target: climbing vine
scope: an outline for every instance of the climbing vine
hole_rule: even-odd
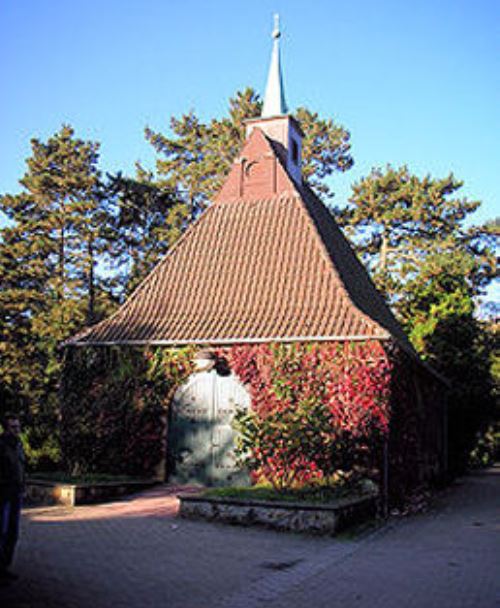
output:
[[[250,392],[252,407],[237,414],[235,424],[239,434],[237,450],[241,464],[249,469],[254,480],[271,482],[277,489],[314,484],[328,485],[341,479],[354,481],[367,477],[381,481],[385,466],[393,500],[411,492],[425,478],[439,475],[443,471],[445,448],[443,433],[443,386],[410,357],[394,347],[374,341],[363,342],[238,345],[215,350],[215,370],[220,374],[234,373]],[[174,393],[195,370],[196,346],[177,349],[160,347],[142,349],[89,347],[84,349],[69,349],[66,354],[64,380],[61,389],[61,429],[63,452],[68,471],[75,473],[108,473],[148,476],[155,475],[165,456],[167,412]],[[383,465],[383,445],[388,450],[386,461]]]
[[[193,371],[193,348],[175,349],[155,348],[147,349],[89,347],[82,349],[67,350],[61,392],[61,420],[63,453],[66,469],[73,474],[90,473],[103,473],[153,476],[164,456],[168,406],[177,387],[185,381]]]
[[[237,346],[227,350],[225,354],[232,369],[249,390],[252,400],[252,411],[238,413],[235,423],[239,433],[238,451],[241,462],[251,470],[253,478],[270,482],[278,489],[312,483],[328,483],[336,476],[344,473],[351,476],[366,475],[376,466],[377,449],[389,428],[389,406],[391,371],[391,362],[378,342],[334,344],[330,343],[254,345]]]

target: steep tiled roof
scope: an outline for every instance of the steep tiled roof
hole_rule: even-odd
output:
[[[288,176],[269,141],[259,129],[255,129],[216,200],[187,231],[174,247],[113,316],[69,340],[67,344],[185,344],[224,344],[257,341],[328,340],[362,339],[395,337],[403,346],[410,347],[404,334],[345,239],[330,213],[308,188],[295,185]]]

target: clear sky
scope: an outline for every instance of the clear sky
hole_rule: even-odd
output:
[[[0,0],[0,192],[15,192],[30,153],[30,137],[47,138],[65,123],[71,123],[79,137],[101,142],[101,169],[133,174],[136,159],[151,167],[155,158],[143,135],[145,125],[167,133],[169,117],[193,109],[205,119],[224,114],[228,97],[249,84],[263,94],[271,51],[272,14],[279,11],[282,25],[282,57],[287,103],[292,109],[303,104],[324,117],[332,117],[351,131],[355,168],[332,182],[339,205],[349,195],[350,184],[377,166],[407,164],[413,172],[441,177],[452,171],[465,182],[464,195],[484,202],[476,221],[499,216],[500,132],[500,0],[378,0],[325,1],[281,0],[127,0]]]

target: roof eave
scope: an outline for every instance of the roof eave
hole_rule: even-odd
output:
[[[241,344],[254,344],[284,342],[284,343],[299,342],[335,342],[389,340],[394,338],[387,333],[378,336],[368,335],[323,336],[276,336],[260,338],[254,338],[242,337],[238,338],[214,339],[166,340],[141,340],[89,341],[66,341],[63,346],[75,346],[79,347],[92,346],[174,346],[198,345],[203,346],[208,345],[219,346]]]

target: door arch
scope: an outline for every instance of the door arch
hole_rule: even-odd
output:
[[[200,483],[206,485],[245,485],[249,483],[248,475],[236,466],[234,447],[236,433],[232,427],[232,420],[237,409],[250,407],[250,395],[234,374],[222,375],[213,370],[194,373],[176,392],[171,405],[167,438],[169,481],[176,483]]]

